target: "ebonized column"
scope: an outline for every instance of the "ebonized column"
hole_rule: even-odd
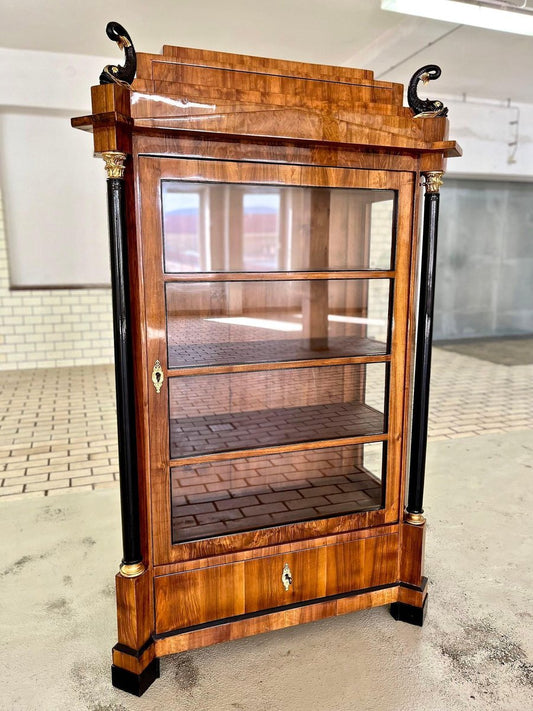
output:
[[[125,213],[124,165],[126,154],[119,152],[106,152],[101,154],[106,167],[111,266],[114,338],[116,398],[122,528],[123,548],[123,558],[119,572],[126,577],[136,577],[144,571],[141,554],[137,462],[133,365],[127,235]]]
[[[426,457],[432,341],[436,262],[440,187],[442,183],[442,171],[425,172],[425,189],[421,260],[415,363],[411,438],[409,483],[406,521],[413,524],[423,524],[425,520],[423,516],[423,499]]]

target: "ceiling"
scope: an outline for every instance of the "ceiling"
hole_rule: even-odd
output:
[[[453,24],[410,17],[380,10],[380,0],[152,0],[116,0],[111,4],[106,0],[45,0],[0,0],[0,47],[108,56],[110,61],[119,61],[118,49],[105,36],[105,26],[108,20],[117,20],[127,28],[138,51],[159,52],[163,43],[373,69],[378,78],[405,83],[416,69],[428,62],[442,66],[442,76],[429,91],[432,98],[450,94],[504,101],[533,103],[533,84],[530,77],[533,64],[533,38],[462,26],[456,29]]]

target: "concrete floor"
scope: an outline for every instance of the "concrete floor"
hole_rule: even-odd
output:
[[[428,517],[427,574],[430,579],[430,600],[426,626],[421,629],[394,621],[383,607],[162,659],[161,677],[140,700],[113,689],[109,678],[110,650],[115,641],[113,576],[117,568],[120,548],[118,493],[116,489],[75,493],[58,499],[22,497],[3,506],[0,524],[1,573],[0,646],[2,653],[2,684],[0,709],[8,711],[123,711],[127,710],[240,711],[452,711],[457,710],[524,711],[533,710],[533,604],[532,539],[533,535],[532,432],[528,430],[430,442],[428,461],[426,511]]]

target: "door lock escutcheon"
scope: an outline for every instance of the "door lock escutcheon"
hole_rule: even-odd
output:
[[[286,592],[288,591],[290,586],[293,582],[292,573],[288,564],[286,562],[282,571],[281,579]]]
[[[159,360],[156,360],[152,372],[152,381],[155,387],[156,393],[160,393],[163,383],[164,379],[163,371]]]

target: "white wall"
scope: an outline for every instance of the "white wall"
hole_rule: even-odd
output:
[[[456,177],[469,177],[481,179],[502,179],[528,181],[533,180],[533,104],[513,104],[510,108],[504,103],[490,102],[475,98],[468,98],[464,101],[453,97],[442,97],[445,104],[449,109],[450,131],[450,139],[457,140],[463,149],[463,157],[449,159],[447,167],[448,175]],[[513,163],[512,154],[514,147],[509,144],[518,139]],[[512,123],[518,120],[518,124]]]
[[[0,114],[0,176],[5,208],[6,231],[9,246],[11,286],[20,287],[68,285],[108,285],[110,280],[106,220],[105,175],[102,161],[91,158],[92,136],[73,130],[70,125],[70,113],[37,108],[33,109],[14,109]]]
[[[111,297],[110,287],[94,289],[10,289],[14,284],[109,284],[109,262],[107,241],[105,172],[102,161],[92,158],[92,136],[70,128],[69,117],[90,112],[90,85],[98,82],[99,73],[110,58],[90,57],[0,49],[0,370],[107,363],[113,360]],[[3,192],[4,214],[1,208]]]
[[[0,194],[0,370],[104,364],[112,363],[113,357],[113,345],[111,295],[110,288],[97,289],[9,290],[8,264],[1,199]]]
[[[10,259],[10,282],[12,286],[109,285],[109,263],[106,233],[105,175],[101,161],[91,160],[92,136],[70,128],[70,116],[90,112],[90,85],[98,82],[99,72],[107,60],[100,58],[0,49],[0,184],[3,195],[6,227]]]

